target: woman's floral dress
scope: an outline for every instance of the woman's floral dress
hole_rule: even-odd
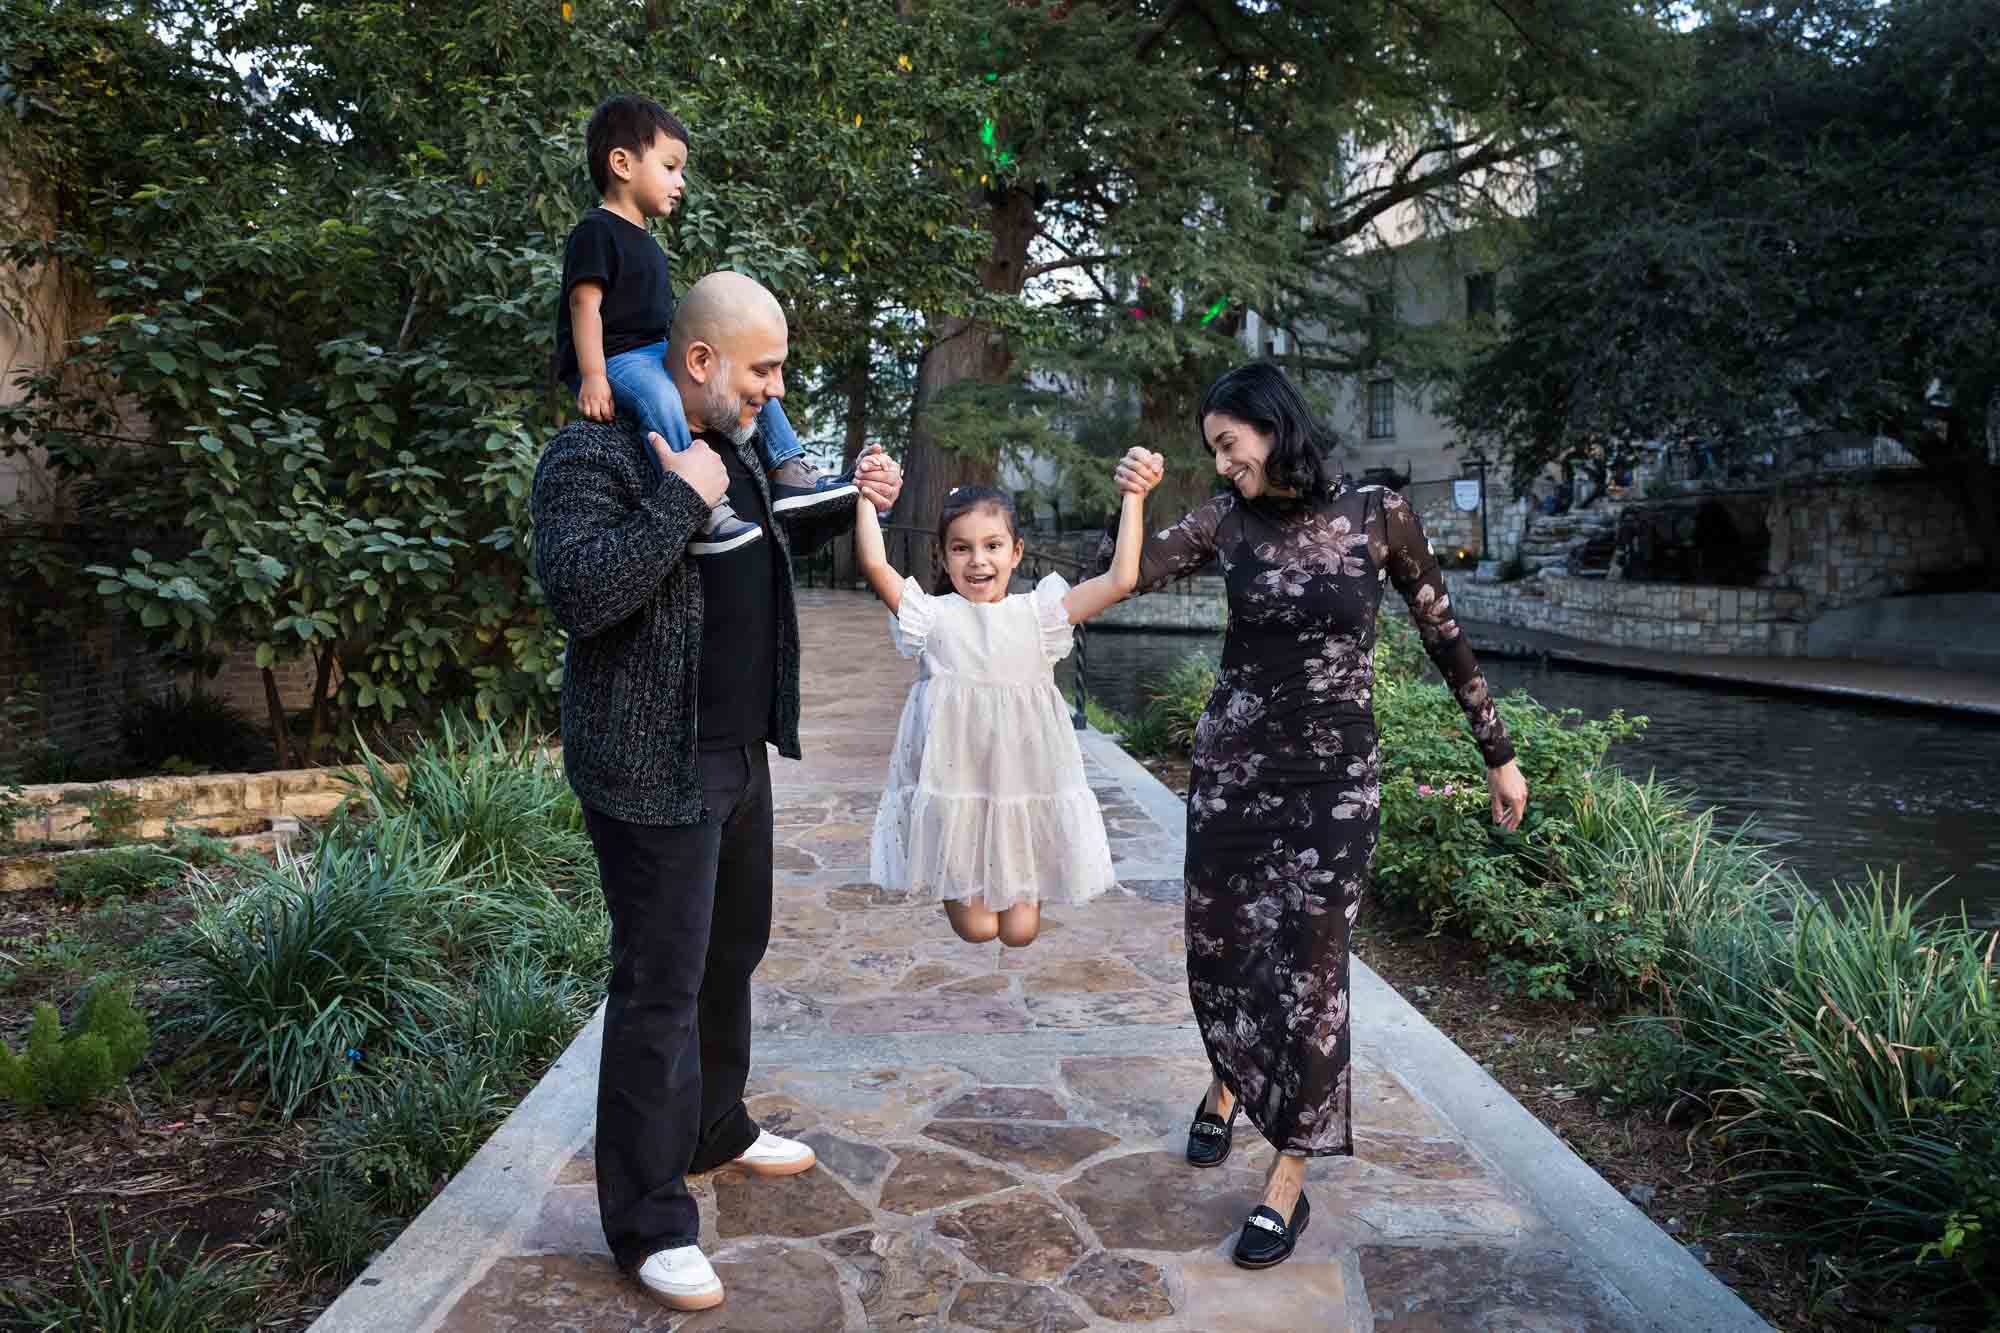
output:
[[[1414,511],[1392,490],[1344,485],[1322,502],[1218,496],[1145,542],[1139,589],[1152,590],[1216,557],[1227,586],[1229,621],[1216,686],[1196,730],[1187,814],[1186,941],[1191,998],[1211,1064],[1260,1132],[1283,1151],[1304,1155],[1351,1155],[1349,941],[1368,879],[1379,823],[1379,758],[1371,704],[1376,613],[1385,580],[1406,600],[1429,655],[1459,698],[1488,767],[1506,763],[1514,752],[1470,647],[1451,616],[1446,589]]]

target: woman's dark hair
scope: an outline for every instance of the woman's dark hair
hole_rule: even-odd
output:
[[[1335,443],[1335,435],[1319,422],[1298,390],[1278,367],[1268,362],[1254,362],[1226,372],[1209,387],[1195,416],[1196,429],[1206,449],[1205,419],[1216,412],[1246,422],[1272,438],[1272,447],[1263,471],[1272,484],[1310,499],[1325,498],[1335,487],[1325,456]]]
[[[1007,491],[994,487],[978,485],[966,485],[953,488],[946,496],[937,525],[934,557],[936,565],[933,595],[944,595],[954,591],[944,559],[947,535],[952,524],[960,517],[983,508],[994,509],[1005,519],[1010,534],[1017,543],[1021,538],[1015,501]]]
[[[634,95],[618,95],[605,100],[593,112],[586,129],[586,155],[592,180],[600,196],[607,191],[611,180],[609,158],[612,151],[621,148],[636,155],[643,155],[661,134],[685,144],[689,141],[688,131],[681,122],[656,101]]]

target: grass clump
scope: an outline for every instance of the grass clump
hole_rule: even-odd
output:
[[[238,879],[211,885],[191,932],[190,967],[200,989],[206,1016],[199,1037],[232,1061],[231,1080],[265,1082],[281,1116],[296,1115],[367,1052],[384,1054],[413,1046],[450,1006],[437,951],[419,928],[437,888],[418,866],[387,857],[366,839],[325,839],[308,856],[283,858],[274,866],[246,867]]]
[[[54,889],[60,897],[89,902],[115,897],[134,898],[175,885],[184,869],[183,862],[161,849],[148,846],[130,846],[70,855],[57,861]]]
[[[31,1286],[0,1292],[0,1327],[40,1333],[208,1333],[251,1327],[269,1264],[265,1259],[223,1261],[211,1255],[184,1261],[176,1256],[176,1237],[154,1239],[143,1253],[130,1244],[121,1252],[113,1247],[108,1219],[100,1213],[104,1259],[75,1254],[70,1281],[56,1288]]]
[[[259,727],[216,695],[195,691],[185,694],[176,689],[159,696],[135,700],[121,716],[120,731],[124,752],[139,773],[189,773],[242,771],[266,765],[272,757],[271,745]]]

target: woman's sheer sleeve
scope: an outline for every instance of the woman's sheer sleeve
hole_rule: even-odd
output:
[[[1381,513],[1390,579],[1407,604],[1427,653],[1462,706],[1487,767],[1498,768],[1514,758],[1514,747],[1489,693],[1489,689],[1470,645],[1452,615],[1446,583],[1426,540],[1419,518],[1400,494],[1383,492]]]
[[[1149,535],[1141,546],[1139,579],[1134,595],[1151,592],[1202,567],[1216,552],[1220,525],[1233,503],[1233,495],[1223,494],[1211,498],[1174,524]],[[1115,547],[1115,531],[1105,533],[1100,543],[1094,572],[1101,574],[1110,568]]]

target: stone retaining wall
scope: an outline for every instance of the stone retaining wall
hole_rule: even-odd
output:
[[[1150,595],[1131,598],[1108,609],[1092,619],[1091,626],[1107,626],[1124,629],[1177,630],[1221,633],[1227,625],[1228,610],[1225,586],[1220,578],[1205,576],[1189,580],[1186,585]]]
[[[1551,575],[1509,583],[1479,582],[1459,570],[1446,573],[1454,613],[1461,618],[1557,633],[1584,640],[1676,653],[1788,657],[1804,655],[1806,594],[1792,589],[1730,588],[1662,583],[1632,583]]]
[[[344,776],[356,770],[340,767],[194,776],[121,779],[98,783],[49,784],[23,787],[23,799],[39,807],[36,815],[16,821],[11,834],[17,843],[79,846],[91,842],[95,832],[86,821],[98,794],[108,792],[135,800],[137,821],[129,836],[142,840],[164,838],[172,826],[222,834],[259,833],[277,819],[321,818],[334,812],[354,789]],[[386,769],[400,777],[405,771],[402,765],[388,765]]]

